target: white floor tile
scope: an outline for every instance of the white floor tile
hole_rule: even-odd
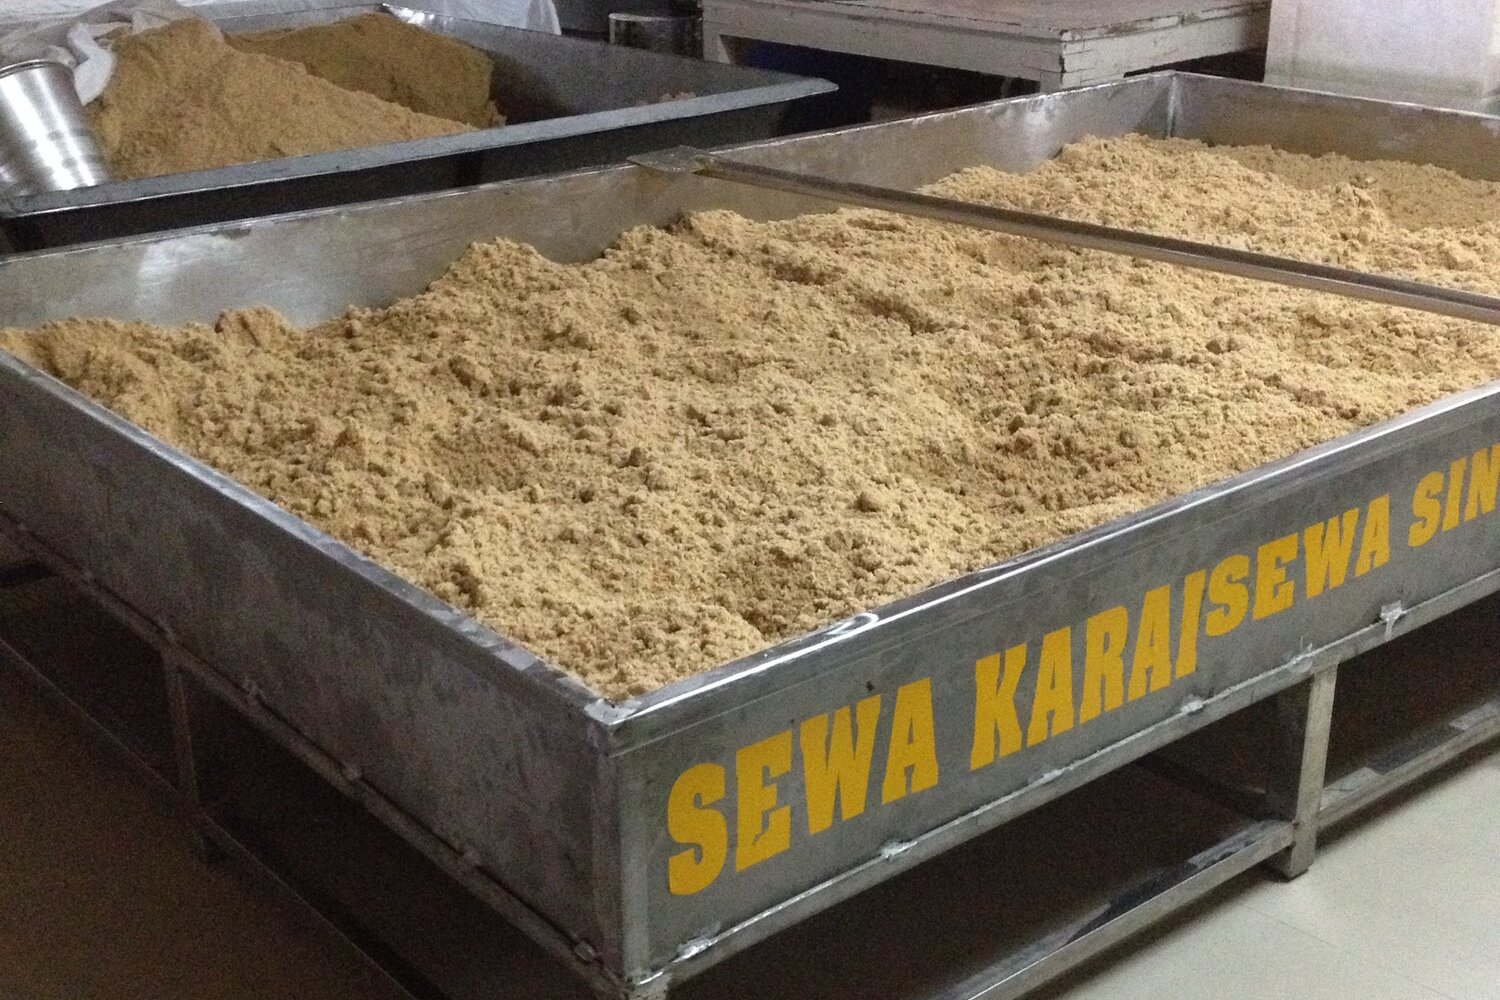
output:
[[[1266,882],[1245,895],[1244,905],[1409,978],[1455,1000],[1500,1000],[1500,754],[1491,754],[1482,765],[1451,775],[1398,806],[1325,842],[1311,871],[1291,883]]]
[[[1366,960],[1233,901],[1203,910],[1191,921],[1107,963],[1091,976],[1046,995],[1047,1000],[1444,1000],[1441,995]]]
[[[1429,1000],[1500,1000],[1500,751],[1495,751],[1405,800],[1398,807],[1353,824],[1325,842],[1311,871],[1289,883],[1265,874],[1245,890],[1232,890],[1195,911],[1191,919],[1126,946],[1082,975],[1044,992],[1045,1000]]]

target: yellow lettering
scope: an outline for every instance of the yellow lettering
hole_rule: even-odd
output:
[[[1171,638],[1171,592],[1169,587],[1158,587],[1145,594],[1137,630],[1129,687],[1129,698],[1133,701],[1143,697],[1148,689],[1153,692],[1166,688],[1172,681]]]
[[[1186,577],[1184,583],[1184,601],[1178,647],[1178,656],[1176,664],[1176,677],[1181,678],[1193,673],[1196,669],[1197,655],[1197,641],[1202,602],[1207,574],[1203,571],[1195,571]]]
[[[971,758],[971,770],[976,770],[993,762],[999,757],[1021,750],[1021,731],[1014,701],[1020,679],[1024,671],[1027,648],[1024,644],[1011,647],[1005,652],[1003,675],[1001,669],[1001,657],[996,654],[977,660],[975,666],[975,718]]]
[[[1027,746],[1033,746],[1052,735],[1057,735],[1071,728],[1073,721],[1073,703],[1071,657],[1071,628],[1065,627],[1046,634],[1043,638],[1039,658],[1039,666],[1027,736]]]
[[[1432,472],[1423,477],[1419,482],[1413,497],[1412,510],[1416,520],[1409,529],[1408,542],[1411,547],[1421,547],[1434,537],[1439,527],[1442,508],[1438,498],[1445,481],[1441,472]]]
[[[1354,572],[1357,577],[1383,565],[1388,561],[1390,553],[1389,536],[1389,494],[1371,500],[1366,512],[1364,528]]]
[[[1500,443],[1489,449],[1481,449],[1475,453],[1472,460],[1465,512],[1465,521],[1473,520],[1482,514],[1492,513],[1495,509],[1497,496],[1500,492]]]
[[[1215,606],[1208,612],[1205,622],[1205,633],[1210,636],[1221,636],[1233,630],[1243,621],[1249,605],[1249,592],[1244,582],[1249,574],[1250,563],[1248,557],[1241,555],[1231,555],[1222,560],[1211,572],[1208,583],[1208,597]]]
[[[790,846],[790,806],[778,806],[778,794],[775,779],[790,771],[793,745],[791,731],[787,730],[739,750],[736,755],[737,823],[736,870],[740,871],[782,852]]]
[[[1309,526],[1304,532],[1306,556],[1305,593],[1310,598],[1342,585],[1346,578],[1354,543],[1359,514],[1357,507],[1325,522]]]
[[[806,720],[801,726],[800,735],[809,834],[820,833],[832,826],[836,799],[841,807],[841,819],[847,820],[862,813],[865,805],[881,698],[876,695],[860,700],[855,707],[856,718],[852,720],[849,706],[842,707],[833,713],[831,734],[827,714]]]
[[[930,678],[905,684],[898,689],[894,706],[891,735],[882,790],[882,802],[888,804],[908,795],[908,771],[910,775],[910,795],[937,785],[938,773],[931,695]]]
[[[1257,551],[1253,619],[1259,620],[1286,609],[1292,605],[1294,597],[1294,583],[1287,579],[1286,565],[1296,558],[1298,546],[1298,535],[1294,533],[1262,544]]]
[[[1078,723],[1088,722],[1102,713],[1119,707],[1123,703],[1124,673],[1123,655],[1128,631],[1128,613],[1124,607],[1115,607],[1094,615],[1087,619],[1085,627],[1085,656],[1082,700],[1078,712]]]
[[[726,781],[725,768],[715,764],[700,764],[686,770],[679,776],[670,792],[667,807],[668,832],[674,841],[690,848],[670,856],[668,863],[669,890],[673,895],[692,895],[705,889],[718,877],[726,860],[728,844],[727,823],[719,810],[708,808],[724,798]]]
[[[1459,526],[1460,518],[1464,478],[1468,462],[1468,458],[1460,458],[1451,463],[1448,477],[1446,501],[1442,526],[1443,532]]]

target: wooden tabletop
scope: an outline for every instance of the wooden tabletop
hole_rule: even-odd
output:
[[[833,9],[856,16],[959,26],[971,31],[1073,38],[1084,38],[1165,28],[1188,21],[1242,15],[1270,8],[1270,0],[746,0],[754,5]]]

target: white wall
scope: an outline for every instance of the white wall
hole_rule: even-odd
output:
[[[1487,64],[1487,71],[1484,91],[1488,96],[1500,91],[1500,0],[1496,0],[1494,5],[1496,13],[1491,18],[1492,23],[1486,60]]]
[[[1435,100],[1441,103],[1475,102],[1495,92],[1500,82],[1500,0],[1273,0],[1267,63],[1267,82],[1371,95]]]

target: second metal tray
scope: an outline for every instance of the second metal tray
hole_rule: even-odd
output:
[[[424,192],[617,161],[635,153],[682,143],[719,145],[767,138],[782,133],[791,105],[835,89],[831,83],[764,70],[724,65],[446,16],[442,0],[413,0],[400,4],[351,3],[347,0],[264,0],[194,7],[229,33],[327,23],[378,9],[439,34],[465,41],[495,57],[495,91],[511,122],[500,128],[101,185],[72,191],[0,199],[0,251],[41,249],[167,229]]]

